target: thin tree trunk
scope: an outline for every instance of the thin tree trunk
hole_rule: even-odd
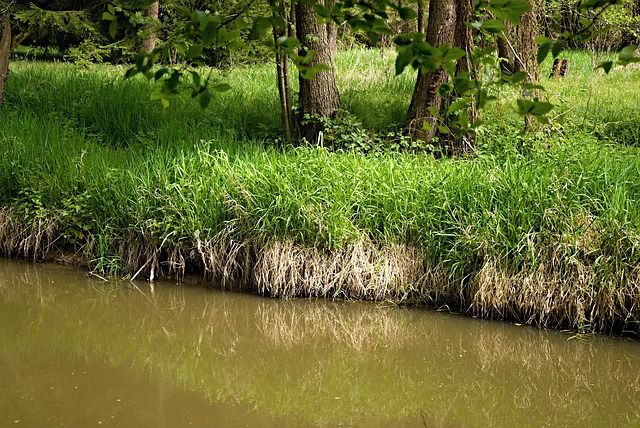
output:
[[[4,105],[5,97],[5,86],[8,78],[9,68],[9,64],[11,49],[11,41],[12,37],[9,13],[7,13],[2,19],[0,23],[1,28],[0,43],[0,106]]]
[[[417,3],[417,32],[425,32],[426,30],[426,16],[427,18],[425,7],[425,0],[418,0]]]
[[[331,21],[326,24],[327,44],[328,42],[330,53],[333,58],[337,52],[337,31],[338,29],[336,23],[333,21]],[[327,8],[331,8],[335,5],[335,0],[325,0],[325,5]]]
[[[278,9],[273,12],[274,18],[278,13],[284,20],[285,24],[285,28],[273,27],[273,34],[276,47],[276,62],[277,82],[280,104],[281,120],[286,140],[290,142],[292,135],[292,129],[293,125],[290,83],[288,65],[288,59],[286,53],[277,46],[279,38],[288,32],[288,21],[284,1],[281,0],[278,6]]]
[[[526,73],[526,82],[535,83],[539,82],[539,73],[537,61],[537,45],[535,40],[539,32],[538,20],[539,12],[539,3],[535,0],[530,0],[531,9],[522,15],[519,24],[515,26],[506,22],[505,35],[505,39],[499,39],[499,48],[500,56],[507,59],[501,65],[503,71],[511,74],[521,72]],[[532,116],[525,116],[524,121],[524,131],[528,130],[533,123]]]
[[[311,116],[312,120],[305,120],[304,124],[299,121],[300,137],[311,143],[316,143],[322,126],[317,120],[313,120],[313,116],[330,117],[340,108],[340,100],[333,69],[332,54],[325,25],[318,24],[313,5],[299,2],[296,6],[296,34],[303,46],[300,53],[304,56],[310,49],[316,53],[307,65],[312,67],[319,64],[324,64],[328,66],[329,70],[319,72],[313,79],[304,79],[300,74],[299,85],[300,119],[305,119],[305,115]]]
[[[150,32],[146,36],[141,45],[141,53],[149,54],[155,49],[156,41],[156,35],[154,30],[153,25],[146,29]],[[147,8],[147,17],[152,20],[158,20],[159,16],[159,1],[155,1]]]
[[[474,10],[472,0],[456,0],[458,10],[456,24],[456,41],[455,45],[465,51],[466,55],[458,61],[456,73],[469,73],[469,77],[473,79],[477,78],[476,71],[473,66],[469,61],[474,47],[472,30],[467,24],[472,21]],[[476,133],[469,133],[459,137],[458,141],[451,135],[448,136],[446,144],[447,148],[449,154],[461,154],[471,152],[475,149],[476,143]],[[470,107],[464,112],[471,123],[475,122],[478,117],[475,101],[472,101]],[[448,102],[452,102],[451,97]]]
[[[287,36],[290,37],[297,37],[296,32],[296,1],[292,0],[290,3],[289,17],[289,21],[287,29]]]
[[[577,5],[572,2],[572,0],[560,0],[561,26],[563,32],[568,32],[571,34],[575,34],[579,31],[580,27],[579,20],[580,18],[577,11]],[[572,39],[570,39],[567,44],[569,48],[574,49],[579,48],[578,42]]]
[[[509,43],[509,33],[508,28],[509,24],[505,22],[505,33],[506,39],[498,38],[497,42],[498,54],[499,58],[501,58],[500,67],[501,71],[506,74],[510,75],[516,73],[514,68],[516,61],[514,54],[514,50],[510,48]]]

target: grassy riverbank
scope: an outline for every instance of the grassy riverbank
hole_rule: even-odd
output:
[[[525,138],[520,135],[517,118],[505,104],[492,107],[480,135],[480,153],[472,158],[435,160],[427,155],[330,153],[320,148],[275,149],[264,143],[277,134],[277,100],[270,67],[257,67],[229,72],[234,89],[214,100],[212,109],[204,113],[190,100],[177,100],[169,111],[147,101],[149,88],[140,80],[122,82],[112,68],[103,67],[82,71],[68,65],[14,63],[8,94],[9,106],[0,115],[0,253],[31,257],[55,256],[56,248],[73,249],[96,270],[131,275],[181,274],[185,271],[203,272],[209,280],[283,297],[298,295],[416,301],[485,317],[510,319],[545,326],[599,331],[640,330],[640,154],[635,107],[640,99],[640,71],[619,71],[609,76],[589,75],[591,63],[585,55],[576,55],[570,78],[549,84],[551,99],[567,101],[556,113],[555,127]],[[366,129],[382,132],[401,121],[411,90],[411,75],[393,79],[390,70],[375,71],[367,64],[391,61],[372,52],[352,52],[341,55],[337,66],[345,105],[363,122]]]

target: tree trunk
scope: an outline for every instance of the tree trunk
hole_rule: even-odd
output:
[[[455,45],[465,51],[466,55],[458,61],[456,73],[467,73],[472,80],[477,78],[475,67],[469,62],[474,48],[472,29],[467,24],[473,20],[474,11],[473,0],[456,0],[458,11],[456,25],[457,28]],[[457,137],[449,134],[445,141],[445,152],[448,154],[462,154],[472,152],[476,146],[476,133],[468,133]],[[478,119],[478,113],[476,107],[475,100],[472,100],[471,105],[462,112],[467,115],[468,122],[473,123]],[[453,100],[451,95],[447,103],[450,104]]]
[[[538,23],[538,6],[536,1],[530,1],[532,8],[521,16],[520,24],[515,26],[505,22],[505,39],[498,39],[499,56],[507,60],[501,63],[502,70],[511,74],[522,71],[526,73],[528,81],[534,83],[538,81],[539,77],[537,59],[537,45],[535,40],[538,35],[539,30]]]
[[[571,34],[577,34],[580,28],[578,9],[577,5],[571,0],[560,0],[561,28],[563,32],[568,32]],[[575,49],[581,47],[576,40],[570,39],[566,45],[571,49]]]
[[[328,43],[332,59],[337,52],[337,31],[338,29],[336,23],[332,20],[326,24],[327,43]],[[335,5],[335,0],[325,0],[325,5],[327,8],[331,8]]]
[[[503,73],[511,75],[515,73],[515,68],[516,59],[514,53],[514,49],[510,48],[509,33],[510,35],[509,27],[509,23],[505,23],[505,39],[499,38],[497,40],[498,55],[501,60],[500,64],[500,68]]]
[[[7,13],[0,22],[1,31],[0,36],[0,106],[4,105],[5,97],[5,87],[9,71],[9,64],[11,49],[11,41],[12,37],[9,13]]]
[[[292,136],[293,122],[290,82],[288,66],[288,58],[284,50],[278,47],[278,39],[289,32],[289,20],[287,16],[284,0],[280,0],[278,7],[273,11],[274,19],[278,14],[282,17],[285,23],[285,28],[273,27],[273,35],[276,48],[276,66],[277,82],[280,104],[281,120],[286,140],[290,141]]]
[[[411,101],[404,126],[408,134],[429,143],[435,137],[437,130],[435,117],[429,113],[429,109],[441,110],[443,106],[443,100],[438,94],[438,89],[440,85],[446,82],[448,78],[447,73],[443,70],[425,73],[419,70]],[[449,0],[429,0],[429,14],[426,41],[436,47],[446,43],[453,46],[455,42],[457,11],[456,2]]]
[[[313,120],[314,115],[327,118],[332,116],[340,107],[340,101],[338,89],[335,80],[331,50],[325,25],[318,24],[313,5],[299,2],[296,6],[296,34],[302,45],[300,54],[305,55],[310,49],[316,53],[307,65],[311,67],[320,64],[329,65],[329,70],[319,72],[313,79],[304,79],[300,74],[299,85],[300,119],[304,119],[304,124],[299,119],[300,137],[311,143],[316,143],[322,127],[318,120]],[[310,115],[312,120],[306,120],[304,115]]]
[[[141,53],[149,54],[155,49],[156,41],[156,36],[153,25],[151,25],[146,29],[150,32],[146,36],[141,45]],[[147,17],[152,20],[158,20],[159,16],[159,1],[156,0],[148,7],[147,12]]]
[[[531,83],[537,83],[539,80],[539,71],[537,61],[537,44],[535,40],[538,35],[539,29],[538,23],[539,9],[539,3],[535,0],[530,0],[531,9],[522,15],[519,24],[515,26],[505,22],[505,39],[498,39],[499,55],[506,60],[501,63],[501,67],[504,73],[512,74],[520,72],[524,72],[527,76],[525,81]],[[533,122],[532,117],[527,115],[524,119],[524,131],[529,130]],[[528,92],[521,95],[528,97],[534,97],[538,94],[532,94]]]
[[[410,105],[405,122],[405,133],[429,143],[438,135],[441,149],[446,154],[459,154],[472,150],[475,145],[474,135],[455,136],[450,133],[437,135],[441,124],[447,127],[447,118],[443,117],[444,122],[438,122],[438,118],[430,112],[434,110],[441,113],[440,116],[444,116],[444,111],[453,99],[452,97],[442,98],[438,91],[440,86],[447,81],[449,77],[446,71],[442,70],[427,73],[419,70]],[[472,19],[473,9],[471,0],[430,0],[426,38],[427,42],[434,46],[439,46],[446,44],[463,49],[468,54],[458,61],[456,73],[469,72],[473,79],[471,67],[467,59],[473,47],[471,29],[465,24]],[[469,115],[469,120],[474,121],[476,116],[475,107],[471,106],[465,113]]]
[[[426,30],[426,16],[427,18],[425,7],[425,0],[418,0],[417,3],[417,32],[425,32]]]

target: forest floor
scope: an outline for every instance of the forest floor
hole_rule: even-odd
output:
[[[243,288],[278,297],[307,296],[372,299],[425,304],[483,317],[513,320],[540,326],[595,331],[640,331],[640,117],[640,69],[615,70],[609,75],[593,70],[598,61],[585,53],[571,53],[569,76],[559,80],[544,80],[547,98],[556,105],[550,123],[523,136],[522,119],[516,114],[513,96],[484,110],[476,154],[462,158],[436,160],[432,155],[379,151],[366,154],[315,147],[280,148],[278,104],[272,65],[238,67],[224,72],[233,89],[215,96],[207,111],[187,97],[175,99],[167,110],[148,99],[152,86],[143,79],[123,80],[123,67],[98,65],[85,68],[59,63],[13,62],[7,93],[7,105],[0,113],[0,254],[41,259],[69,250],[96,272],[142,277],[196,273],[228,288]],[[348,51],[337,55],[337,77],[345,110],[352,115],[335,127],[340,146],[357,147],[373,136],[395,136],[410,100],[414,74],[393,75],[393,57],[374,51]]]

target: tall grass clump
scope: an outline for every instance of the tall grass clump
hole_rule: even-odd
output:
[[[73,252],[94,269],[141,278],[197,272],[222,286],[248,289],[277,297],[310,296],[393,300],[441,306],[479,316],[522,321],[535,325],[598,331],[639,330],[640,284],[640,148],[616,142],[614,133],[604,138],[592,128],[575,126],[573,118],[599,120],[590,103],[560,110],[552,132],[543,129],[528,137],[520,134],[519,117],[509,114],[507,104],[498,104],[485,113],[487,122],[479,132],[479,151],[474,157],[436,160],[432,156],[390,152],[365,155],[306,147],[280,150],[265,142],[277,135],[277,101],[268,66],[230,72],[234,89],[217,97],[213,109],[203,112],[187,99],[176,99],[167,111],[145,100],[151,86],[143,80],[122,81],[109,66],[76,76],[68,65],[18,64],[12,74],[8,107],[0,113],[0,251],[6,255],[45,258]],[[389,103],[405,104],[412,88],[409,76],[391,80],[381,65],[362,78],[368,60],[382,64],[390,59],[368,52],[348,52],[339,57],[337,63],[346,106],[373,133],[401,120],[401,109],[377,105],[367,90]],[[550,96],[579,98],[566,89],[582,77],[551,83]],[[594,89],[591,104],[603,94]]]

